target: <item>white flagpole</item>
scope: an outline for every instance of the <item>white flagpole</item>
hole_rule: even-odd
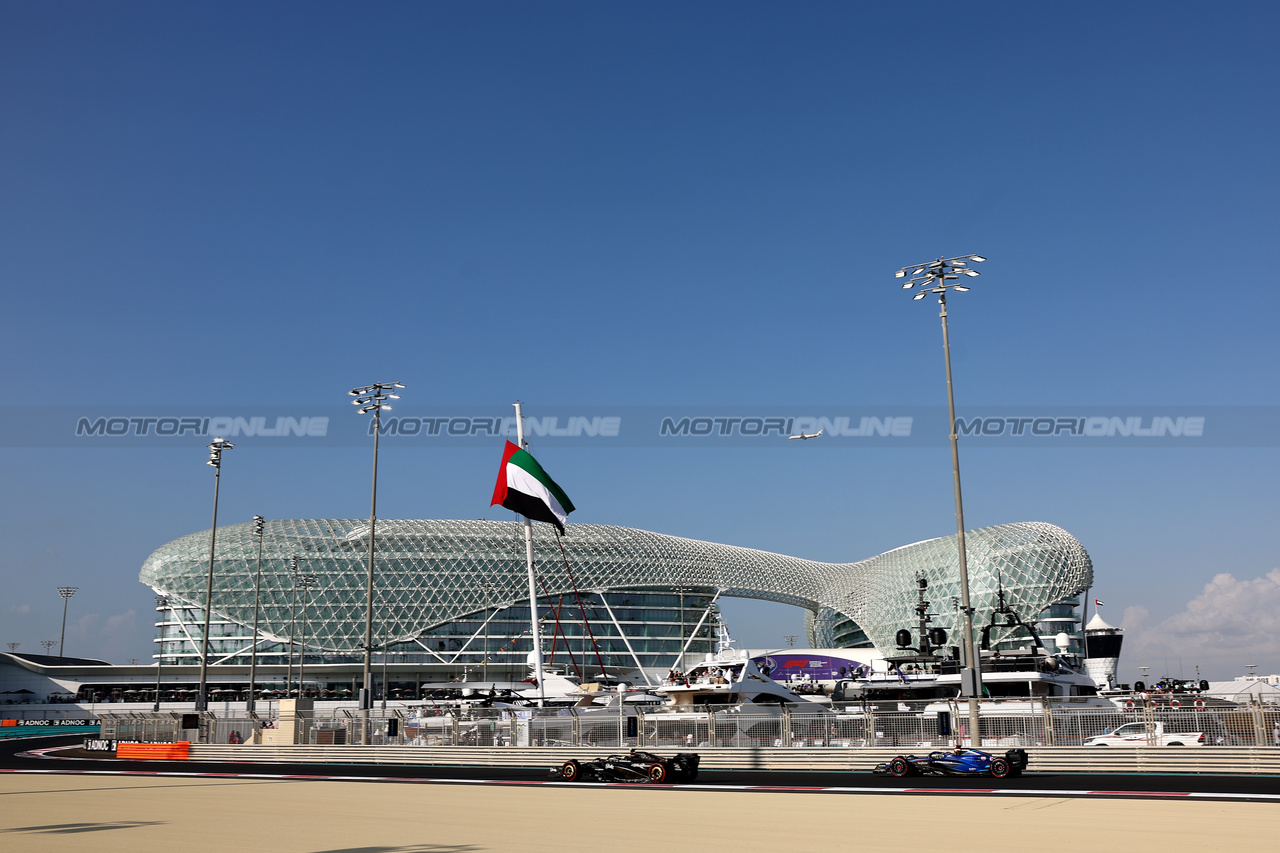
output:
[[[536,585],[533,563],[532,524],[528,517],[524,515],[523,520],[526,549],[528,583],[531,614],[531,631],[535,663],[535,673],[538,689],[538,705],[542,708],[545,698],[545,687],[540,630],[538,619]],[[517,400],[514,404],[516,416],[517,444],[520,449],[525,449],[523,421],[521,403]]]

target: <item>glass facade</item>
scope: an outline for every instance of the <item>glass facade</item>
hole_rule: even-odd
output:
[[[553,602],[539,601],[539,617],[543,638],[543,654],[549,665],[582,675],[599,673],[601,662],[609,671],[671,667],[679,661],[682,650],[688,663],[714,650],[720,617],[713,590],[688,588],[661,592],[640,589],[581,594],[581,607],[576,596],[558,596]],[[480,676],[489,667],[505,675],[522,670],[532,649],[529,607],[525,604],[488,609],[434,628],[415,639],[375,649],[375,661],[393,664],[445,664]],[[176,604],[158,607],[156,650],[164,665],[199,664],[203,610]],[[214,616],[210,625],[210,653],[212,663],[248,665],[252,654],[252,628]],[[258,665],[288,666],[290,653],[287,634],[284,642],[263,640],[258,645]],[[305,664],[363,662],[360,652],[328,652],[308,647]],[[301,660],[306,627],[302,610],[294,625],[293,665]]]
[[[855,563],[826,563],[616,526],[570,523],[561,548],[539,524],[535,547],[545,650],[568,643],[575,656],[594,653],[584,625],[591,625],[607,666],[667,666],[701,619],[694,651],[713,634],[712,618],[703,619],[712,595],[772,600],[806,608],[810,644],[893,648],[893,634],[914,611],[917,577],[927,577],[937,623],[955,634],[958,612],[949,603],[959,595],[955,536],[928,540]],[[408,662],[485,664],[485,650],[509,664],[529,650],[527,582],[522,525],[503,521],[391,520],[378,523],[375,568],[375,645]],[[368,523],[360,520],[288,520],[268,522],[260,542],[249,523],[219,527],[214,558],[211,640],[213,662],[247,660],[256,588],[259,596],[260,651],[287,658],[288,640],[305,641],[309,659],[340,662],[362,657],[367,577]],[[1060,528],[1037,521],[971,530],[967,535],[974,622],[984,623],[995,605],[998,587],[1018,612],[1035,614],[1085,591],[1093,580],[1090,560],[1080,543]],[[179,538],[155,551],[141,569],[140,580],[171,599],[159,642],[166,664],[197,656],[209,552],[208,531]],[[317,579],[308,590],[294,586],[292,567]],[[680,601],[682,589],[698,603]],[[562,615],[556,629],[553,609]]]

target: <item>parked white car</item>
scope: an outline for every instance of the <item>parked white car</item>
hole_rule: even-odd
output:
[[[1086,740],[1084,746],[1120,746],[1137,747],[1146,746],[1152,743],[1159,746],[1203,746],[1205,741],[1204,734],[1199,732],[1165,734],[1163,722],[1132,722],[1123,725],[1113,731]],[[1148,726],[1152,727],[1150,733],[1154,737],[1149,737]]]

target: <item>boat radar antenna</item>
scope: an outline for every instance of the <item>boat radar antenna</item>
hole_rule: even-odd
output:
[[[928,581],[922,572],[916,576],[918,591],[918,601],[915,609],[918,617],[918,627],[920,642],[919,650],[921,654],[926,656],[931,655],[933,650],[930,641],[929,624],[932,620],[928,613],[930,602],[925,599],[925,592],[928,587]]]
[[[996,628],[1012,628],[1020,626],[1026,630],[1035,644],[1036,648],[1045,649],[1044,644],[1035,628],[1021,619],[1017,611],[1007,603],[1003,587],[1002,572],[997,571],[997,604],[990,616],[990,623],[983,627],[981,633],[980,649],[985,651],[990,649],[990,632]],[[996,621],[999,615],[1004,619],[1000,622]]]
[[[730,635],[727,623],[722,620],[718,621],[716,651],[718,654],[730,649],[735,641]]]
[[[919,656],[918,661],[935,660],[935,653],[945,647],[948,635],[944,628],[929,628],[932,618],[928,613],[931,603],[924,597],[929,582],[923,573],[916,574],[918,600],[915,609],[917,616],[918,644],[912,648],[912,635],[909,629],[900,629],[895,636],[898,648],[905,652],[911,652]]]

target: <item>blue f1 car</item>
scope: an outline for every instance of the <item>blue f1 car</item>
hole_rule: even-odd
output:
[[[895,757],[889,762],[876,765],[873,772],[878,775],[901,777],[921,775],[966,776],[989,776],[997,778],[1020,776],[1027,766],[1028,757],[1026,751],[1021,749],[1010,749],[1002,757],[978,750],[958,748],[948,752],[934,751],[923,757],[911,755]]]

